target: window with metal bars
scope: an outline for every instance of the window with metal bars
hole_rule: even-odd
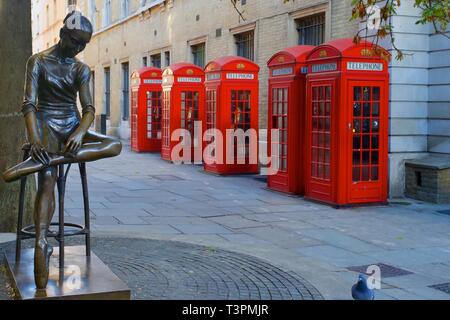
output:
[[[201,43],[196,45],[191,46],[191,49],[193,61],[194,64],[202,68],[206,67],[205,66],[205,43]]]
[[[129,98],[129,64],[128,62],[126,63],[122,63],[122,77],[123,75],[122,84],[122,119],[126,122],[129,118],[129,109],[130,105]]]
[[[152,67],[161,68],[161,54],[155,54],[150,57]]]
[[[111,110],[111,77],[110,68],[108,67],[104,69],[104,107],[105,113],[108,119],[110,118]]]
[[[247,32],[235,35],[235,39],[236,45],[237,55],[248,59],[253,61],[254,59],[254,31],[251,31]]]
[[[311,45],[316,46],[324,43],[325,39],[325,13],[320,13],[310,16],[309,16],[296,20],[298,33],[298,45]]]

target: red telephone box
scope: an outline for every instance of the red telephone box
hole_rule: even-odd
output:
[[[223,136],[223,147],[217,144],[217,138],[212,133],[210,138],[214,148],[210,153],[206,152],[205,157],[209,157],[205,164],[205,171],[224,175],[250,173],[259,173],[257,160],[258,150],[258,134],[259,82],[258,78],[259,66],[250,60],[241,57],[227,56],[211,62],[205,67],[206,77],[206,129],[215,129]],[[227,136],[226,130],[237,130],[242,129],[246,134],[249,129],[254,129],[252,136],[256,139],[250,147],[250,137],[244,140],[245,146],[239,146],[235,142],[233,150],[226,150],[232,146]],[[235,154],[228,157],[234,164],[227,162],[227,151]],[[245,147],[245,154],[240,155],[238,149]],[[251,155],[253,150],[253,157]]]
[[[145,67],[133,73],[131,77],[131,146],[133,151],[138,152],[161,152],[161,138],[162,94],[162,70],[155,68]]]
[[[204,114],[204,71],[197,66],[189,63],[178,63],[170,66],[165,69],[163,73],[163,93],[162,138],[162,159],[169,161],[173,161],[171,153],[174,147],[181,142],[175,141],[171,141],[172,133],[178,129],[185,129],[190,133],[191,139],[191,156],[193,162],[196,148],[202,148],[202,138],[203,132],[198,132],[196,137],[195,126],[195,122],[199,121],[203,122]],[[184,156],[181,151],[180,156]]]
[[[314,47],[312,46],[296,46],[277,53],[269,60],[268,65],[270,72],[269,82],[268,131],[268,146],[269,154],[272,154],[272,142],[271,129],[279,129],[279,144],[277,142],[279,162],[279,169],[277,174],[268,176],[268,187],[277,191],[294,194],[304,194],[304,179],[303,175],[304,157],[304,141],[306,90],[306,77],[307,71],[306,58]]]
[[[388,178],[388,127],[389,77],[388,62],[374,53],[372,44],[365,42],[355,45],[352,39],[339,39],[315,48],[308,57],[306,128],[306,198],[324,202],[337,206],[371,203],[383,203],[387,202]],[[378,46],[379,52],[388,58],[389,53]]]

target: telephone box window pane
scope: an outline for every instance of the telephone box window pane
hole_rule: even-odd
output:
[[[319,116],[319,104],[317,103],[313,103],[313,116]]]
[[[379,119],[373,119],[372,122],[372,132],[374,132],[378,133],[379,131]]]
[[[370,167],[365,166],[365,167],[362,168],[362,181],[369,181],[370,179]]]
[[[377,166],[373,167],[372,166],[371,173],[371,180],[373,181],[377,181],[379,178],[379,170]]]
[[[363,121],[363,133],[370,133],[370,119],[366,119],[364,120]]]
[[[318,100],[318,92],[319,88],[317,87],[313,87],[313,100]]]
[[[355,134],[356,133],[360,133],[361,131],[361,121],[359,120],[354,120],[354,124],[353,125]]]
[[[371,99],[371,88],[369,87],[364,87],[363,91],[363,95],[364,101],[370,101]]]
[[[356,150],[361,148],[361,141],[360,136],[354,136],[353,139],[353,149],[357,149]]]
[[[353,170],[353,182],[359,182],[361,179],[361,171],[360,167],[354,167]]]
[[[321,116],[324,116],[325,114],[325,104],[326,103],[322,102],[320,104],[320,111],[319,111]]]
[[[373,137],[372,135],[372,149],[379,149],[379,137],[378,135],[374,135]]]
[[[332,103],[328,102],[326,104],[326,114],[324,115],[329,116],[331,115],[331,104]]]
[[[325,179],[329,179],[331,178],[330,167],[331,166],[327,165],[325,167]]]
[[[324,170],[323,165],[318,165],[318,169],[317,176],[319,178],[323,178],[324,176]]]
[[[319,119],[315,118],[313,120],[313,130],[316,130],[314,131],[318,130],[318,120]]]
[[[318,146],[318,135],[317,133],[313,133],[312,138],[312,145],[314,146]]]
[[[318,175],[318,165],[314,163],[312,165],[312,177],[317,177]]]
[[[381,114],[379,112],[380,108],[380,103],[376,102],[374,102],[372,106],[372,116],[377,117]]]
[[[362,157],[362,161],[363,165],[370,165],[370,153],[369,151],[365,151],[361,154],[363,155]]]
[[[362,99],[362,88],[360,87],[355,87],[354,90],[354,101],[361,101]]]
[[[354,105],[354,117],[360,117],[361,115],[361,103],[357,102],[355,102]]]
[[[361,152],[353,152],[353,165],[359,165],[361,164],[360,153]]]
[[[370,117],[371,113],[370,103],[364,103],[363,116],[366,117]]]
[[[321,131],[323,130],[323,123],[324,119],[316,119],[318,122],[318,130]]]
[[[380,99],[380,87],[374,87],[373,90],[373,100],[375,101],[379,101]]]
[[[363,139],[363,149],[370,149],[370,140],[371,140],[369,135],[364,135],[362,141]]]
[[[325,146],[326,148],[330,148],[331,146],[331,138],[330,134],[326,134],[325,137]]]
[[[372,165],[378,165],[379,163],[379,155],[378,151],[372,151],[372,155],[371,162]]]
[[[326,100],[331,100],[331,87],[327,86],[329,87],[326,87]]]

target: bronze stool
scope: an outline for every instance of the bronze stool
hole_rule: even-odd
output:
[[[59,264],[60,268],[64,268],[64,238],[72,236],[85,235],[86,256],[91,257],[90,230],[90,212],[88,190],[87,180],[86,163],[79,163],[79,167],[83,193],[85,226],[64,222],[64,207],[66,180],[72,164],[68,165],[66,170],[65,165],[59,165],[57,171],[57,180],[59,211],[59,221],[55,223],[51,223],[50,226],[58,226],[58,232],[48,231],[48,237],[56,239],[59,244]],[[24,203],[25,197],[25,192],[27,177],[22,177],[20,184],[19,208],[17,228],[16,251],[16,261],[19,261],[21,256],[21,240],[32,239],[36,237],[34,230],[35,226],[33,225],[23,228]],[[30,144],[25,144],[22,149],[24,153],[23,161],[27,160],[30,156]],[[65,227],[75,229],[70,231],[65,231]]]

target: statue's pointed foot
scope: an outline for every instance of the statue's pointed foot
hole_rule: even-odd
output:
[[[53,252],[53,248],[48,243],[46,240],[41,240],[36,244],[35,253],[34,268],[35,282],[37,290],[46,290],[48,283],[49,276],[49,272],[50,258]]]
[[[43,169],[44,169],[45,166],[43,164],[36,162],[31,158],[29,158],[29,159],[7,170],[3,173],[3,177],[4,181],[8,183],[16,181],[28,175],[38,172]]]

